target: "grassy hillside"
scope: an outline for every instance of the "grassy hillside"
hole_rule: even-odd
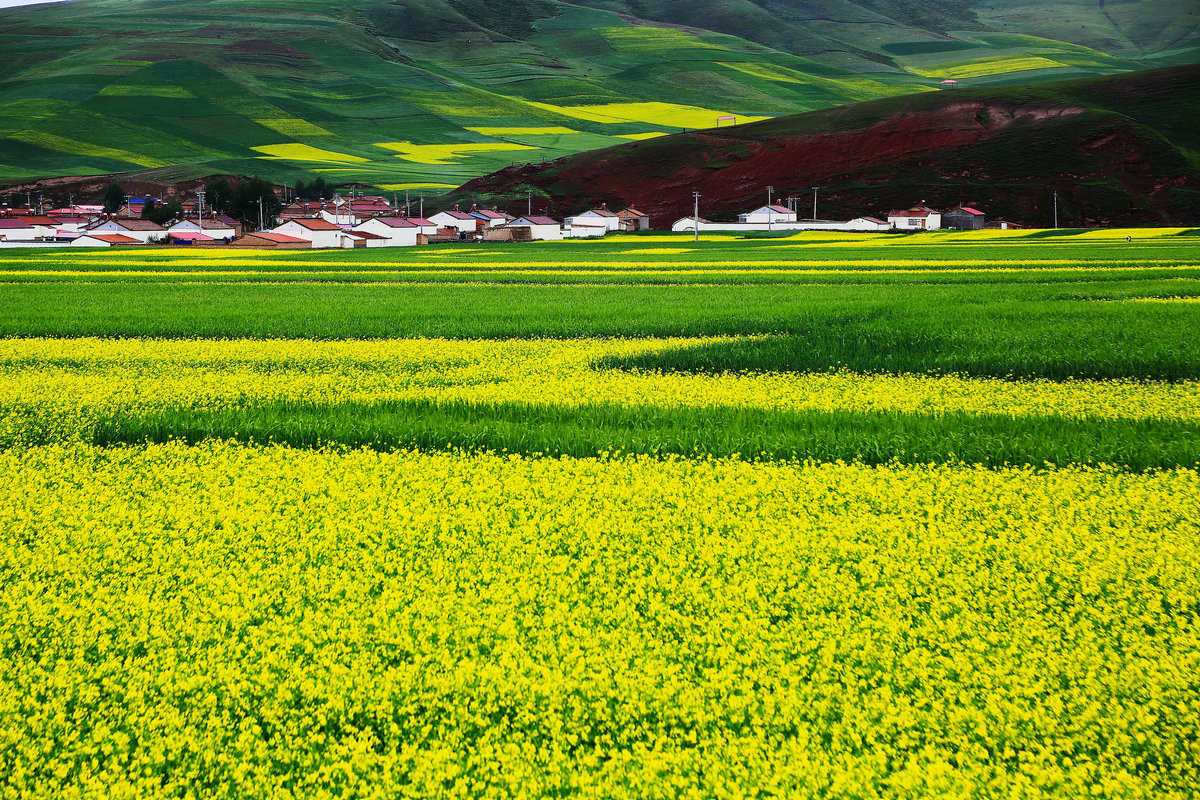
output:
[[[995,216],[1047,227],[1052,223],[1053,190],[1059,193],[1060,222],[1066,225],[1195,223],[1200,220],[1200,135],[1194,123],[1200,113],[1200,66],[1187,66],[1108,77],[1016,87],[994,87],[891,98],[774,119],[720,131],[690,132],[571,157],[549,164],[506,169],[468,183],[453,195],[456,199],[512,200],[533,189],[555,213],[566,214],[601,201],[638,205],[661,226],[692,212],[692,190],[703,194],[702,215],[719,220],[766,198],[766,186],[773,186],[777,197],[798,196],[800,210],[807,210],[812,186],[821,186],[819,214],[834,219],[907,207],[923,199],[932,205],[978,204]]]
[[[166,181],[216,173],[260,173],[281,180],[321,175],[395,189],[449,187],[512,163],[528,163],[670,132],[714,126],[719,115],[734,114],[742,121],[927,90],[949,76],[969,85],[1115,72],[1152,64],[1197,60],[1197,18],[1190,6],[1159,0],[1094,7],[1040,4],[1020,8],[941,3],[817,2],[810,3],[623,0],[570,4],[549,0],[518,0],[498,6],[475,0],[366,0],[342,5],[299,0],[214,1],[82,0],[0,11],[0,42],[8,66],[0,83],[0,183],[50,176],[129,172]],[[1052,26],[1058,39],[1030,37]]]

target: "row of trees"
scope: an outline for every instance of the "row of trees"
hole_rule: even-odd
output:
[[[227,215],[256,227],[261,219],[264,227],[269,227],[281,210],[282,206],[271,182],[259,177],[251,177],[232,185],[227,179],[219,178],[205,184],[205,210]],[[141,216],[159,224],[182,216],[183,208],[176,200],[157,205],[151,200],[144,205]],[[104,194],[104,212],[115,213],[125,204],[126,196],[123,186],[113,181]]]

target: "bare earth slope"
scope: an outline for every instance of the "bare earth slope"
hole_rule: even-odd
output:
[[[653,215],[658,228],[691,212],[693,190],[702,193],[702,216],[720,219],[766,198],[766,186],[774,186],[775,197],[799,196],[807,209],[814,185],[821,187],[820,216],[837,217],[906,207],[922,200],[932,205],[980,204],[993,215],[1049,225],[1054,188],[1059,191],[1060,223],[1073,224],[1196,222],[1200,215],[1200,139],[1192,121],[1200,117],[1200,67],[1191,66],[1035,86],[964,90],[892,98],[721,129],[682,133],[560,159],[546,164],[510,168],[467,183],[453,195],[462,199],[516,199],[532,188],[555,213],[566,214],[593,203],[634,204]]]

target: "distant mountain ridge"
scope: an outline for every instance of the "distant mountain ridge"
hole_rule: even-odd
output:
[[[818,186],[820,216],[839,219],[909,207],[919,202],[942,208],[971,203],[993,216],[1045,227],[1052,223],[1053,193],[1057,190],[1061,225],[1200,224],[1200,73],[1198,65],[1115,76],[1020,87],[995,87],[883,99],[719,130],[691,132],[564,158],[548,164],[505,169],[466,184],[446,199],[457,201],[513,202],[531,191],[553,213],[566,215],[596,204],[631,205],[651,214],[657,228],[692,213],[692,191],[702,194],[701,216],[725,220],[766,200],[766,186],[773,186],[775,198],[799,197],[799,210],[807,217],[812,186]]]
[[[513,163],[536,163],[621,142],[716,125],[719,116],[734,115],[743,121],[934,89],[943,79],[978,86],[1097,74],[1200,61],[1200,17],[1190,5],[1167,0],[1080,2],[813,0],[517,0],[497,4],[476,0],[362,0],[339,4],[309,0],[76,0],[72,2],[0,10],[0,42],[8,67],[0,78],[0,184],[41,177],[121,173],[167,181],[218,173],[263,175],[281,181],[322,176],[395,190],[437,191]]]

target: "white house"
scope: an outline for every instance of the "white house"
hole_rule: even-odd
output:
[[[436,223],[429,219],[418,217],[406,217],[405,220],[417,226],[420,234],[433,235],[437,234],[439,227]]]
[[[571,226],[576,224],[593,226],[599,224],[604,225],[607,232],[614,232],[620,229],[621,221],[619,215],[607,209],[606,204],[602,204],[599,208],[591,209],[582,213],[566,219],[564,224]]]
[[[738,222],[745,224],[767,224],[797,222],[797,213],[782,206],[773,204],[760,207],[750,212],[739,215]]]
[[[380,216],[367,219],[355,226],[351,232],[365,232],[381,237],[385,240],[382,244],[375,244],[368,240],[367,246],[415,246],[417,242],[417,236],[421,231],[421,227],[406,219],[395,217],[384,217]]]
[[[99,234],[90,232],[82,234],[71,241],[71,246],[97,247],[108,247],[116,245],[139,245],[145,243],[139,240],[123,234]]]
[[[507,227],[514,228],[526,227],[530,229],[530,239],[535,240],[559,240],[563,238],[563,233],[559,222],[549,217],[535,216],[521,217],[509,223]]]
[[[90,224],[90,220],[85,217],[71,216],[57,216],[53,218],[57,224],[54,236],[75,236],[82,232]]]
[[[16,241],[34,241],[38,236],[37,228],[24,220],[24,218],[16,217],[12,218],[0,218],[0,240],[11,242]]]
[[[903,211],[891,211],[888,215],[888,221],[891,226],[899,230],[938,230],[941,226],[941,213],[922,205]]]
[[[297,238],[306,239],[312,243],[313,248],[339,248],[342,244],[341,234],[343,229],[337,225],[322,219],[292,219],[274,228],[273,232]]]
[[[148,220],[134,219],[112,219],[100,223],[86,230],[86,234],[118,234],[133,238],[144,244],[149,242],[152,238],[156,240],[165,240],[167,236],[167,230],[161,226]]]
[[[564,225],[562,232],[564,238],[601,238],[610,230],[604,222],[600,220],[592,221],[575,217],[573,222]]]
[[[674,222],[671,227],[672,232],[695,232],[697,228],[697,223],[700,230],[703,231],[713,223],[703,218],[684,217]]]
[[[231,241],[237,234],[235,228],[218,220],[205,219],[201,222],[190,219],[186,219],[177,222],[167,228],[168,233],[173,236],[177,234],[184,234],[188,236],[178,238],[194,238],[198,233],[216,240],[227,239]]]
[[[891,226],[886,220],[882,220],[874,217],[865,216],[852,219],[843,224],[844,230],[867,232],[885,232],[891,230]]]
[[[342,230],[341,235],[340,246],[345,249],[350,249],[360,247],[368,247],[373,248],[390,246],[394,243],[388,237],[363,230],[354,230]]]
[[[476,233],[482,224],[481,219],[459,210],[457,205],[453,210],[439,212],[427,218],[441,228],[451,229],[461,233]]]
[[[348,204],[337,207],[333,210],[322,209],[319,213],[318,218],[337,225],[346,226],[352,226],[358,224],[360,218],[353,212]]]

